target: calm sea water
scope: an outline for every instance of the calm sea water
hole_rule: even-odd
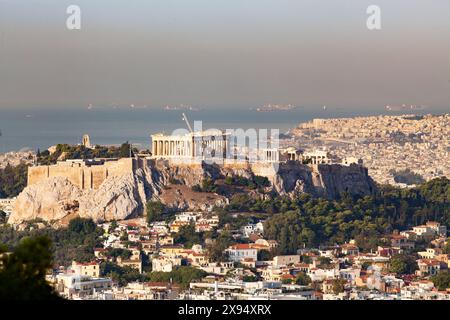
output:
[[[39,148],[43,150],[54,144],[60,143],[79,144],[84,133],[90,134],[92,144],[118,144],[129,141],[138,147],[147,148],[150,144],[150,134],[161,132],[170,133],[177,128],[186,128],[186,124],[182,119],[182,110],[165,110],[153,108],[140,109],[122,108],[113,109],[109,108],[80,109],[70,110],[66,109],[50,110],[39,108],[25,110],[0,110],[0,129],[2,133],[0,140],[0,153],[27,148],[35,150]],[[211,109],[196,111],[185,111],[192,125],[195,120],[202,120],[204,129],[215,128],[219,129],[256,128],[278,129],[284,132],[303,122],[316,118],[326,118],[347,117],[361,115],[377,115],[386,113],[383,109],[377,110],[368,110],[363,108],[358,111],[348,111],[336,108],[309,108],[305,107],[290,111],[270,112],[257,112],[244,108]],[[446,112],[441,110],[433,110],[437,113]],[[433,112],[427,109],[427,113]]]

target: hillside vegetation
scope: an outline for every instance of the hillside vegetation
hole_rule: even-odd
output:
[[[25,187],[27,183],[27,179],[28,165],[22,163],[16,166],[7,165],[4,169],[0,169],[0,198],[9,198],[17,196]]]
[[[230,204],[230,209],[250,210],[259,209],[265,211],[269,210],[276,213],[265,222],[265,236],[270,239],[276,239],[280,244],[280,252],[285,253],[293,253],[299,248],[305,246],[314,246],[327,244],[342,243],[353,238],[357,240],[359,246],[366,249],[375,248],[379,244],[381,235],[397,230],[403,230],[433,220],[447,226],[450,226],[450,180],[445,178],[439,178],[412,189],[401,189],[390,187],[383,187],[376,195],[357,198],[344,195],[338,200],[333,201],[314,198],[306,193],[295,199],[286,199],[281,198],[269,201],[241,201]]]

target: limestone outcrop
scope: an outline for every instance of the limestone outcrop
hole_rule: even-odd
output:
[[[15,207],[8,222],[16,225],[28,221],[39,219],[46,221],[55,226],[66,224],[75,216],[90,218],[98,222],[126,219],[143,215],[148,200],[160,200],[168,207],[179,210],[210,210],[215,206],[225,206],[229,200],[225,196],[212,193],[193,192],[192,186],[201,185],[204,178],[222,179],[228,176],[242,176],[250,179],[255,174],[251,167],[222,167],[214,164],[176,165],[170,164],[166,161],[148,162],[133,171],[119,176],[111,176],[105,179],[97,189],[82,189],[64,177],[51,177],[26,187],[16,200]],[[306,192],[318,197],[335,198],[344,192],[361,195],[372,194],[376,189],[375,183],[369,176],[366,168],[356,165],[347,166],[337,165],[326,165],[310,166],[288,162],[280,165],[277,171],[268,177],[272,184],[271,191],[276,194],[291,196]]]
[[[217,179],[220,178],[223,174],[220,167],[216,165],[203,163],[191,165],[174,165],[164,160],[160,160],[149,165],[156,173],[156,178],[164,184],[166,185],[173,182],[191,187],[195,185],[200,185],[205,178]]]
[[[334,199],[345,192],[355,195],[369,195],[374,193],[376,189],[376,185],[372,179],[368,174],[368,169],[358,165],[345,166],[336,164],[310,166],[293,163],[281,164],[278,171],[272,179],[273,188],[278,194],[285,195],[293,195],[306,192],[316,196],[330,199]]]
[[[19,195],[16,200],[13,212],[9,218],[8,223],[16,225],[26,221],[30,221],[40,219],[50,222],[60,220],[67,216],[73,209],[78,207],[79,203],[79,199],[82,195],[81,190],[66,179],[62,177],[55,177],[47,180],[37,185],[26,187]]]
[[[174,210],[197,211],[209,211],[216,207],[222,207],[229,203],[228,199],[226,197],[213,193],[194,192],[192,189],[185,185],[172,185],[162,192],[158,197],[166,206]]]
[[[59,225],[67,216],[76,217],[91,218],[97,222],[120,220],[141,215],[144,209],[147,198],[153,191],[158,190],[158,186],[152,186],[153,190],[147,186],[152,177],[147,177],[143,170],[139,169],[134,173],[130,173],[119,177],[115,176],[106,179],[97,190],[82,190],[63,177],[53,177],[27,187],[17,198],[13,212],[8,221],[11,224],[18,224],[36,219],[43,220],[52,224]]]
[[[79,199],[79,216],[85,218],[91,218],[95,221],[102,221],[121,220],[132,217],[137,217],[142,211],[147,198],[143,192],[143,183],[138,174],[129,173],[120,177],[112,177],[104,181],[98,190],[94,190],[91,192],[86,192]]]

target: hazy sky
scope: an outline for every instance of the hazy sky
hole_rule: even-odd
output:
[[[142,105],[189,104],[202,107],[241,106],[256,106],[267,103],[289,103],[306,106],[317,105],[341,106],[351,108],[380,106],[403,103],[450,108],[450,0],[170,0],[0,0],[0,108],[39,107],[86,107],[90,102],[94,105]],[[366,9],[372,3],[382,8],[382,31],[369,31],[366,27]],[[82,12],[81,30],[66,30],[66,7],[71,4],[80,5]]]

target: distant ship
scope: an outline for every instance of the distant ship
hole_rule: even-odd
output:
[[[146,105],[140,105],[130,104],[129,108],[130,107],[132,109],[145,109],[149,107]]]
[[[386,105],[385,108],[388,111],[399,111],[416,110],[423,110],[427,108],[427,106],[419,105],[421,106],[415,105],[409,105],[403,104],[399,106],[397,105]]]
[[[181,110],[196,111],[200,111],[200,109],[195,107],[190,106],[192,105],[187,105],[181,104],[177,106],[166,105],[163,109],[166,110]]]
[[[290,104],[284,105],[286,104],[268,104],[255,108],[256,109],[250,108],[250,110],[254,110],[258,112],[264,112],[283,111],[288,111],[293,110],[298,108],[300,107]]]

